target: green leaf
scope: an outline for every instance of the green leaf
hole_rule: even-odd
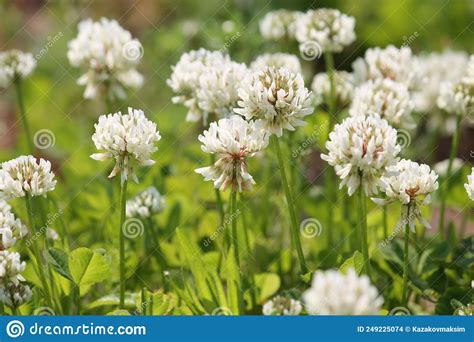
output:
[[[239,272],[236,261],[234,255],[234,248],[235,247],[231,246],[227,255],[226,262],[225,260],[226,268],[225,276],[227,283],[227,301],[230,309],[234,315],[238,315],[240,312],[240,290],[241,288]]]
[[[357,274],[361,274],[363,268],[364,262],[362,254],[358,251],[355,251],[353,255],[345,261],[344,262],[338,270],[342,273],[347,273],[347,272],[351,267],[355,270]]]
[[[74,283],[79,286],[89,286],[107,279],[110,271],[110,266],[108,258],[87,248],[79,248],[73,251],[72,251],[69,257],[69,267]]]
[[[52,266],[57,273],[70,280],[73,281],[73,279],[69,269],[68,254],[62,250],[55,248],[50,248],[44,251],[44,256],[47,263]]]
[[[263,303],[269,298],[277,292],[280,287],[280,278],[277,274],[271,273],[262,273],[255,275],[255,284],[258,290],[258,303]]]
[[[118,306],[120,302],[119,294],[109,294],[98,299],[86,306],[90,309],[98,307],[107,306]],[[126,293],[125,296],[125,307],[130,308],[134,308],[135,306],[134,294]]]
[[[171,232],[176,228],[179,226],[181,214],[181,205],[179,202],[174,205],[169,214],[168,217],[166,225],[166,232]]]

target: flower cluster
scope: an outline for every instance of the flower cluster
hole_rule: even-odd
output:
[[[116,163],[108,178],[114,177],[117,173],[121,172],[121,182],[127,181],[129,174],[137,182],[139,182],[133,170],[133,165],[135,162],[142,166],[148,166],[156,163],[151,159],[151,154],[158,150],[154,143],[162,139],[155,124],[146,118],[143,111],[135,109],[129,108],[128,113],[124,115],[120,112],[113,114],[103,115],[99,117],[98,123],[94,125],[95,129],[92,139],[97,149],[106,151],[104,152],[91,155],[92,159],[103,161],[114,158]]]
[[[207,123],[210,113],[218,118],[229,117],[237,102],[237,86],[247,73],[247,67],[243,64],[237,63],[232,61],[229,56],[217,51],[210,51],[203,49],[188,52],[182,55],[177,64],[173,67],[173,71],[167,83],[171,88],[178,95],[172,98],[173,103],[178,103],[182,104],[188,108],[187,121],[197,121],[202,120],[205,125]]]
[[[203,144],[201,148],[204,152],[217,155],[217,160],[212,166],[195,169],[196,172],[204,176],[206,181],[210,180],[214,180],[214,187],[223,191],[230,187],[235,191],[251,190],[255,182],[253,178],[247,171],[247,159],[263,149],[268,145],[268,135],[263,128],[263,121],[256,121],[248,122],[239,116],[235,115],[227,119],[222,119],[217,122],[211,123],[210,127],[199,136],[199,141]]]
[[[79,23],[77,37],[68,43],[68,59],[72,66],[87,69],[86,73],[79,78],[78,84],[86,86],[84,98],[95,98],[101,95],[120,98],[125,98],[125,92],[124,87],[139,88],[143,83],[143,76],[135,68],[141,58],[143,53],[141,44],[137,39],[133,39],[131,33],[121,27],[117,21],[102,18],[97,22],[93,22],[90,18]]]
[[[338,52],[342,51],[344,47],[349,45],[354,41],[356,37],[354,29],[355,27],[355,19],[335,9],[322,8],[315,10],[309,10],[296,21],[295,28],[295,35],[297,40],[300,44],[304,44],[308,42],[315,42],[321,47],[322,51],[333,52]]]
[[[266,302],[263,306],[263,314],[268,316],[271,315],[298,315],[302,312],[302,307],[301,302],[292,298],[285,296],[281,296],[279,295]]]
[[[239,99],[238,104],[239,108],[234,109],[235,113],[244,116],[247,120],[256,119],[262,119],[265,127],[270,132],[280,137],[283,133],[283,129],[293,130],[298,126],[304,126],[305,122],[301,119],[313,113],[313,107],[311,107],[311,94],[304,84],[302,76],[291,72],[283,68],[278,69],[274,67],[266,67],[266,68],[255,72],[248,76],[242,83],[238,91]]]
[[[387,168],[393,165],[398,161],[397,156],[402,148],[397,142],[397,131],[389,125],[387,121],[376,115],[370,116],[360,116],[350,117],[344,120],[341,124],[337,124],[334,129],[330,134],[329,139],[325,144],[329,154],[321,154],[322,159],[326,161],[335,168],[336,173],[341,180],[340,189],[347,184],[349,196],[353,194],[361,184],[364,190],[367,195],[375,194],[380,181],[380,177],[386,172]]]
[[[379,79],[366,82],[354,90],[354,96],[349,110],[350,116],[364,116],[376,113],[389,122],[392,126],[407,128],[413,128],[415,125],[411,114],[414,108],[409,91],[405,85],[401,83],[395,82],[390,79]]]
[[[0,170],[0,193],[7,197],[23,197],[27,194],[30,196],[37,196],[44,195],[48,192],[54,190],[56,183],[53,172],[51,170],[51,163],[43,159],[38,160],[34,157],[30,155],[28,156],[21,156],[15,159],[2,163]]]
[[[14,246],[17,240],[22,238],[27,235],[28,231],[27,227],[13,214],[11,210],[11,206],[5,201],[0,199],[0,250],[4,250]]]
[[[163,211],[165,208],[165,199],[155,187],[149,187],[149,188],[141,192],[132,199],[126,202],[126,217],[135,217],[148,218]]]
[[[474,166],[471,171],[471,174],[467,177],[468,181],[468,182],[464,184],[464,186],[468,195],[469,198],[474,201]]]
[[[333,75],[334,77],[334,85],[335,95],[338,107],[346,107],[353,97],[354,85],[353,75],[345,71],[335,71]],[[311,85],[315,105],[319,105],[323,104],[327,105],[330,97],[330,81],[327,73],[317,73],[314,78]]]
[[[16,252],[11,252],[7,250],[0,250],[0,301],[10,307],[15,308],[26,302],[31,298],[32,292],[28,285],[21,283],[25,280],[21,274],[25,270],[26,264],[25,262],[20,260],[20,254]]]
[[[412,54],[411,49],[407,47],[397,48],[394,46],[390,45],[383,49],[377,47],[369,49],[365,52],[364,58],[358,58],[353,64],[354,75],[357,85],[369,80],[384,79],[390,79],[397,82],[405,84],[410,90],[417,89],[422,81],[417,59]]]
[[[295,26],[296,22],[300,20],[303,14],[304,13],[282,9],[271,12],[268,12],[260,22],[260,32],[263,38],[267,40],[286,40],[295,38]]]
[[[378,315],[383,302],[383,298],[378,293],[377,289],[371,285],[369,278],[365,275],[361,276],[357,275],[354,269],[349,269],[346,275],[335,270],[321,271],[314,272],[311,288],[303,293],[303,298],[306,310],[312,315]]]
[[[29,76],[32,72],[36,66],[36,61],[31,53],[24,53],[18,50],[8,50],[10,51],[0,52],[0,88],[6,88],[13,82],[18,78],[23,79]]]
[[[249,65],[252,70],[260,70],[266,67],[284,68],[294,73],[301,73],[301,65],[299,60],[296,56],[292,54],[282,53],[275,53],[271,54],[264,54],[258,57]]]

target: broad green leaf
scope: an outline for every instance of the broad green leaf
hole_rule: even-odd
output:
[[[357,274],[361,274],[363,268],[364,262],[362,254],[358,251],[355,251],[353,255],[345,261],[344,262],[339,269],[339,271],[343,273],[347,273],[348,269],[353,268],[356,272]]]
[[[67,253],[62,250],[55,248],[50,248],[44,251],[44,256],[47,263],[51,265],[57,273],[70,280],[73,281],[72,275],[69,270],[68,256]]]
[[[233,246],[231,246],[227,255],[226,262],[226,275],[225,275],[227,282],[227,301],[229,305],[228,309],[230,309],[234,315],[238,315],[240,313],[241,293],[241,287],[239,271],[237,265],[235,258],[234,250]]]
[[[280,287],[280,279],[278,275],[273,273],[262,273],[255,275],[255,284],[258,290],[258,303],[263,303],[269,298],[277,292]]]
[[[79,248],[73,251],[72,251],[69,257],[69,266],[73,281],[76,285],[83,286],[89,286],[107,279],[110,271],[110,266],[108,258],[87,248]]]
[[[181,205],[178,201],[173,207],[169,213],[166,225],[166,232],[171,232],[176,228],[178,227],[180,223],[181,211]]]

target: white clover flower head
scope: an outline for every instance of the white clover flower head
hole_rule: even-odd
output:
[[[341,52],[344,48],[356,40],[355,29],[355,18],[342,13],[336,9],[322,8],[320,9],[310,10],[298,19],[295,25],[296,37],[297,41],[301,44],[309,42],[315,42],[321,47],[322,51],[333,52]]]
[[[56,230],[50,227],[47,227],[46,232],[46,238],[52,241],[57,241],[59,239],[59,235]]]
[[[252,73],[243,81],[238,91],[240,99],[238,103],[239,108],[235,108],[234,112],[244,117],[248,120],[257,119],[263,120],[264,126],[269,132],[278,136],[282,136],[284,128],[293,131],[295,127],[307,125],[302,119],[306,116],[312,114],[314,109],[311,105],[311,93],[305,86],[301,74],[295,74],[283,68],[266,67],[266,68]]]
[[[335,94],[338,107],[343,107],[347,106],[353,97],[354,85],[353,75],[345,71],[335,71],[334,76]],[[316,74],[312,82],[311,88],[315,104],[318,106],[323,104],[328,106],[330,95],[330,82],[328,74],[324,72]]]
[[[405,47],[397,48],[391,44],[385,48],[371,48],[366,51],[364,58],[358,58],[353,64],[354,75],[356,83],[360,84],[370,80],[382,79],[387,78],[406,85],[410,91],[419,87],[422,80],[421,70],[416,59],[412,54],[411,48]]]
[[[199,136],[199,141],[203,144],[201,148],[204,152],[216,155],[217,160],[212,166],[195,169],[195,172],[203,175],[206,181],[210,180],[214,181],[214,187],[224,192],[229,186],[235,191],[251,190],[255,182],[253,178],[247,171],[247,159],[263,149],[268,145],[268,133],[264,130],[262,121],[256,121],[248,122],[239,116],[235,115],[227,119],[222,119],[217,122],[211,123],[210,127]]]
[[[84,97],[89,99],[101,96],[109,96],[115,98],[125,98],[125,87],[138,88],[143,84],[143,76],[135,69],[143,55],[143,49],[139,41],[133,38],[130,32],[122,28],[116,20],[101,18],[100,21],[94,22],[90,18],[79,23],[77,37],[69,42],[67,55],[71,66],[86,69],[86,73],[79,78],[78,84],[86,86]]]
[[[437,101],[440,91],[441,82],[451,82],[455,83],[460,81],[466,74],[466,70],[468,67],[468,55],[464,52],[446,50],[440,53],[436,52],[417,56],[418,65],[421,69],[421,73],[423,80],[423,85],[414,95],[415,108],[419,111],[426,112],[431,111],[437,107]]]
[[[353,99],[348,113],[352,116],[365,116],[375,112],[392,125],[396,127],[407,128],[414,128],[415,124],[411,114],[414,109],[414,105],[407,87],[405,84],[393,81],[389,79],[379,79],[375,80],[370,80],[355,89]]]
[[[20,260],[20,254],[17,252],[11,252],[8,250],[2,250],[0,253],[0,279],[2,283],[11,282],[18,284],[19,281],[23,281],[24,279],[21,274],[25,270],[26,264],[25,262]]]
[[[448,82],[441,83],[439,96],[437,102],[439,108],[442,109],[451,114],[461,115],[465,115],[473,111],[474,111],[474,81],[471,82],[469,78],[465,77],[459,82],[456,83]]]
[[[263,314],[267,316],[272,315],[299,315],[302,310],[302,306],[300,301],[286,296],[277,295],[273,298],[265,303],[263,306]]]
[[[165,203],[165,199],[155,187],[150,187],[145,190],[141,192],[133,198],[127,201],[126,206],[126,217],[135,217],[148,218],[163,211],[166,207]]]
[[[25,284],[20,282],[16,283],[12,282],[8,282],[0,287],[0,302],[12,308],[16,308],[29,301],[32,296],[32,292],[29,286]]]
[[[468,181],[464,185],[465,188],[469,198],[474,201],[474,166],[471,171],[471,173],[467,178]]]
[[[378,315],[383,303],[383,297],[379,296],[377,289],[371,284],[369,279],[366,275],[358,276],[354,269],[348,269],[347,275],[335,270],[321,271],[316,271],[313,276],[312,284],[310,288],[304,292],[302,297],[307,311],[312,315]]]
[[[292,11],[284,9],[281,9],[269,12],[268,12],[259,23],[260,31],[262,37],[266,40],[271,40],[275,41],[280,40],[289,40],[295,38],[295,25],[297,21],[301,18],[303,14],[302,12]]]
[[[27,235],[28,231],[27,227],[13,214],[11,210],[11,206],[4,200],[0,199],[0,250],[7,249],[14,246],[17,240],[22,238]]]
[[[301,73],[301,64],[299,60],[295,55],[286,53],[269,53],[258,56],[250,65],[251,70],[260,70],[266,67],[284,68],[294,73]]]
[[[114,158],[116,162],[115,166],[109,176],[109,178],[113,177],[120,172],[122,184],[130,175],[137,183],[138,181],[133,169],[135,163],[141,166],[148,166],[156,163],[151,159],[151,154],[158,150],[154,143],[162,139],[157,129],[156,124],[146,118],[143,111],[138,109],[128,108],[128,114],[124,115],[120,112],[113,114],[103,115],[99,117],[99,121],[95,125],[95,133],[91,136],[96,148],[105,152],[98,153],[91,155],[91,159],[103,161]]]
[[[23,197],[27,194],[30,196],[35,196],[46,195],[46,193],[55,189],[56,184],[56,180],[54,180],[54,174],[51,170],[51,163],[41,158],[39,161],[34,157],[29,155],[27,156],[21,156],[15,159],[2,163],[0,170],[0,194],[10,198]]]
[[[21,51],[17,50],[8,50],[10,51],[0,52],[0,88],[6,88],[17,79],[24,79],[28,77],[33,71],[36,66],[36,61],[31,53],[25,53]]]
[[[387,121],[375,115],[370,116],[358,116],[346,118],[341,124],[337,124],[334,129],[330,134],[329,139],[326,143],[328,154],[322,154],[320,157],[334,167],[337,175],[341,180],[340,188],[347,186],[349,195],[353,195],[360,185],[367,195],[376,194],[381,176],[386,172],[387,168],[395,164],[398,160],[397,156],[401,150],[401,146],[397,142],[397,131],[389,125]]]
[[[246,65],[232,62],[229,56],[219,51],[209,51],[204,49],[200,49],[184,53],[176,65],[172,67],[172,73],[170,77],[167,81],[168,86],[178,95],[172,98],[173,103],[182,104],[189,109],[186,120],[194,122],[200,120],[207,125],[208,116],[212,114],[220,118],[226,117],[230,115],[238,100],[237,91],[237,86],[245,76],[247,72]]]

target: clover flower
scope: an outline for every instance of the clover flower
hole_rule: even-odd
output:
[[[431,194],[438,189],[438,175],[425,164],[421,164],[408,160],[402,159],[395,165],[388,168],[386,175],[381,177],[380,186],[381,190],[386,194],[387,199],[383,199],[373,198],[374,202],[384,205],[397,200],[404,206],[402,213],[402,218],[399,225],[408,223],[412,231],[415,231],[416,218],[427,228],[431,228],[430,224],[422,217],[418,207],[431,203]]]
[[[353,75],[345,71],[334,71],[334,78],[335,94],[338,107],[345,107],[352,99],[354,88],[354,84]],[[330,96],[330,82],[328,74],[324,72],[316,74],[312,82],[311,88],[315,104],[316,105],[328,104]]]
[[[16,284],[20,281],[25,281],[21,274],[25,270],[26,264],[25,262],[20,260],[20,254],[16,252],[11,252],[7,250],[2,250],[4,251],[0,251],[0,282],[12,282]]]
[[[301,65],[299,59],[295,55],[286,53],[275,53],[271,54],[264,54],[259,56],[250,64],[250,68],[254,70],[258,70],[263,69],[266,67],[284,68],[294,73],[301,73]]]
[[[377,290],[370,282],[367,276],[358,276],[353,269],[349,269],[346,275],[335,270],[321,271],[317,271],[314,273],[311,287],[303,293],[303,299],[305,307],[309,314],[314,315],[378,315],[383,302],[383,298],[379,294]]]
[[[267,13],[259,23],[260,32],[263,38],[267,40],[285,40],[294,39],[295,35],[295,25],[298,20],[302,17],[303,13],[284,9],[272,11]]]
[[[468,181],[468,182],[464,184],[464,186],[468,195],[469,198],[474,201],[474,166],[471,171],[471,174],[467,177]]]
[[[263,128],[263,121],[258,121],[248,122],[239,116],[235,115],[227,119],[222,119],[217,122],[211,123],[209,129],[203,132],[198,139],[203,144],[201,148],[204,152],[217,155],[217,160],[212,166],[195,169],[195,172],[204,176],[205,181],[213,180],[215,188],[224,191],[229,187],[234,191],[251,190],[255,182],[253,178],[247,171],[247,159],[263,149],[268,145],[268,134]]]
[[[165,207],[165,200],[164,198],[155,187],[149,187],[149,188],[141,192],[136,196],[132,199],[127,201],[126,206],[126,217],[136,217],[147,218],[152,216],[163,211]]]
[[[273,67],[267,67],[249,75],[242,83],[238,91],[240,99],[238,103],[239,108],[234,109],[235,113],[243,116],[248,120],[255,119],[259,119],[263,120],[264,126],[270,133],[275,134],[279,137],[283,134],[283,129],[287,129],[293,131],[295,127],[302,126],[306,124],[302,119],[313,112],[309,90],[305,87],[302,75],[293,73],[283,68],[277,69]]]
[[[465,305],[461,305],[460,307],[456,308],[453,314],[453,315],[458,316],[473,316],[474,314],[474,303],[468,303]]]
[[[355,18],[347,15],[335,9],[322,8],[315,10],[309,10],[296,21],[295,28],[295,34],[297,41],[301,44],[306,44],[309,42],[315,42],[324,52],[338,52],[342,51],[344,47],[350,45],[356,39],[355,30]]]
[[[406,128],[414,128],[415,124],[411,114],[414,108],[414,104],[411,98],[410,93],[405,85],[388,79],[379,79],[369,81],[355,89],[353,99],[349,111],[350,116],[369,115],[372,113],[376,113],[388,121],[391,125]]]
[[[78,84],[86,87],[83,97],[90,99],[103,95],[119,98],[126,98],[124,87],[139,88],[143,83],[143,77],[135,68],[143,55],[143,49],[138,39],[133,39],[131,33],[121,27],[117,21],[101,17],[100,21],[94,22],[90,18],[79,23],[77,37],[69,42],[67,55],[70,63],[73,67],[78,67],[88,70],[78,79]]]
[[[383,79],[387,78],[397,82],[405,84],[409,90],[413,90],[419,88],[422,81],[422,77],[419,65],[417,59],[413,56],[410,48],[406,47],[397,48],[392,45],[390,45],[385,48],[374,48],[368,49],[365,53],[364,58],[358,58],[353,64],[354,76],[357,84],[363,83],[369,80]]]
[[[397,156],[401,149],[400,145],[397,142],[397,131],[389,125],[387,121],[375,115],[371,116],[359,116],[346,118],[341,124],[337,124],[329,136],[329,141],[326,142],[327,154],[322,154],[320,157],[334,167],[337,175],[341,180],[340,188],[347,185],[349,195],[354,194],[358,187],[362,186],[367,195],[375,194],[380,181],[380,177],[384,174],[387,168],[393,165],[398,161]]]
[[[17,240],[22,238],[27,235],[28,231],[27,227],[13,214],[11,210],[11,206],[4,200],[0,199],[0,238],[1,236],[0,245],[0,251],[14,246]]]
[[[36,66],[36,61],[31,53],[25,53],[21,51],[17,50],[8,50],[10,51],[0,52],[0,88],[6,88],[18,78],[20,79],[24,79],[30,75]]]
[[[172,98],[173,103],[183,104],[188,110],[186,121],[197,121],[202,120],[204,124],[207,124],[208,117],[211,113],[219,118],[230,116],[238,100],[237,91],[237,86],[245,76],[247,72],[245,65],[233,62],[229,56],[219,51],[209,51],[204,49],[200,49],[184,53],[176,65],[172,67],[172,73],[167,83],[170,87],[177,95]]]
[[[439,96],[437,102],[439,108],[442,109],[451,114],[465,115],[474,109],[474,78],[466,77],[457,83],[447,82],[441,83]]]
[[[30,155],[26,156],[21,156],[15,159],[2,163],[0,170],[0,193],[7,197],[22,197],[26,195],[35,196],[45,195],[46,193],[55,189],[56,181],[53,173],[51,170],[51,163],[41,158],[38,163],[36,158]]]
[[[50,227],[47,227],[46,232],[46,238],[52,241],[57,241],[59,239],[59,235],[56,230]]]
[[[302,310],[302,306],[300,301],[284,296],[279,295],[266,302],[263,306],[263,314],[266,315],[299,315]]]
[[[25,284],[20,282],[16,283],[12,282],[8,282],[8,283],[0,287],[0,302],[12,308],[16,308],[29,301],[32,296],[32,292],[29,286]]]
[[[423,85],[414,95],[415,108],[419,111],[427,112],[437,107],[437,102],[440,92],[440,87],[443,82],[451,82],[455,83],[460,81],[465,76],[468,65],[468,55],[464,52],[460,52],[447,50],[440,53],[438,52],[417,56],[418,65],[421,69],[421,75],[424,80]]]
[[[117,173],[121,172],[121,182],[127,181],[129,174],[138,184],[138,179],[133,170],[134,162],[141,166],[148,166],[156,163],[151,159],[151,154],[158,150],[154,143],[158,141],[162,138],[157,130],[156,124],[146,118],[143,111],[138,109],[128,108],[128,114],[123,115],[119,112],[114,114],[100,115],[98,123],[94,124],[95,130],[92,139],[97,149],[106,151],[105,152],[93,154],[90,158],[100,161],[104,161],[114,157],[116,163],[108,178],[114,177]]]

